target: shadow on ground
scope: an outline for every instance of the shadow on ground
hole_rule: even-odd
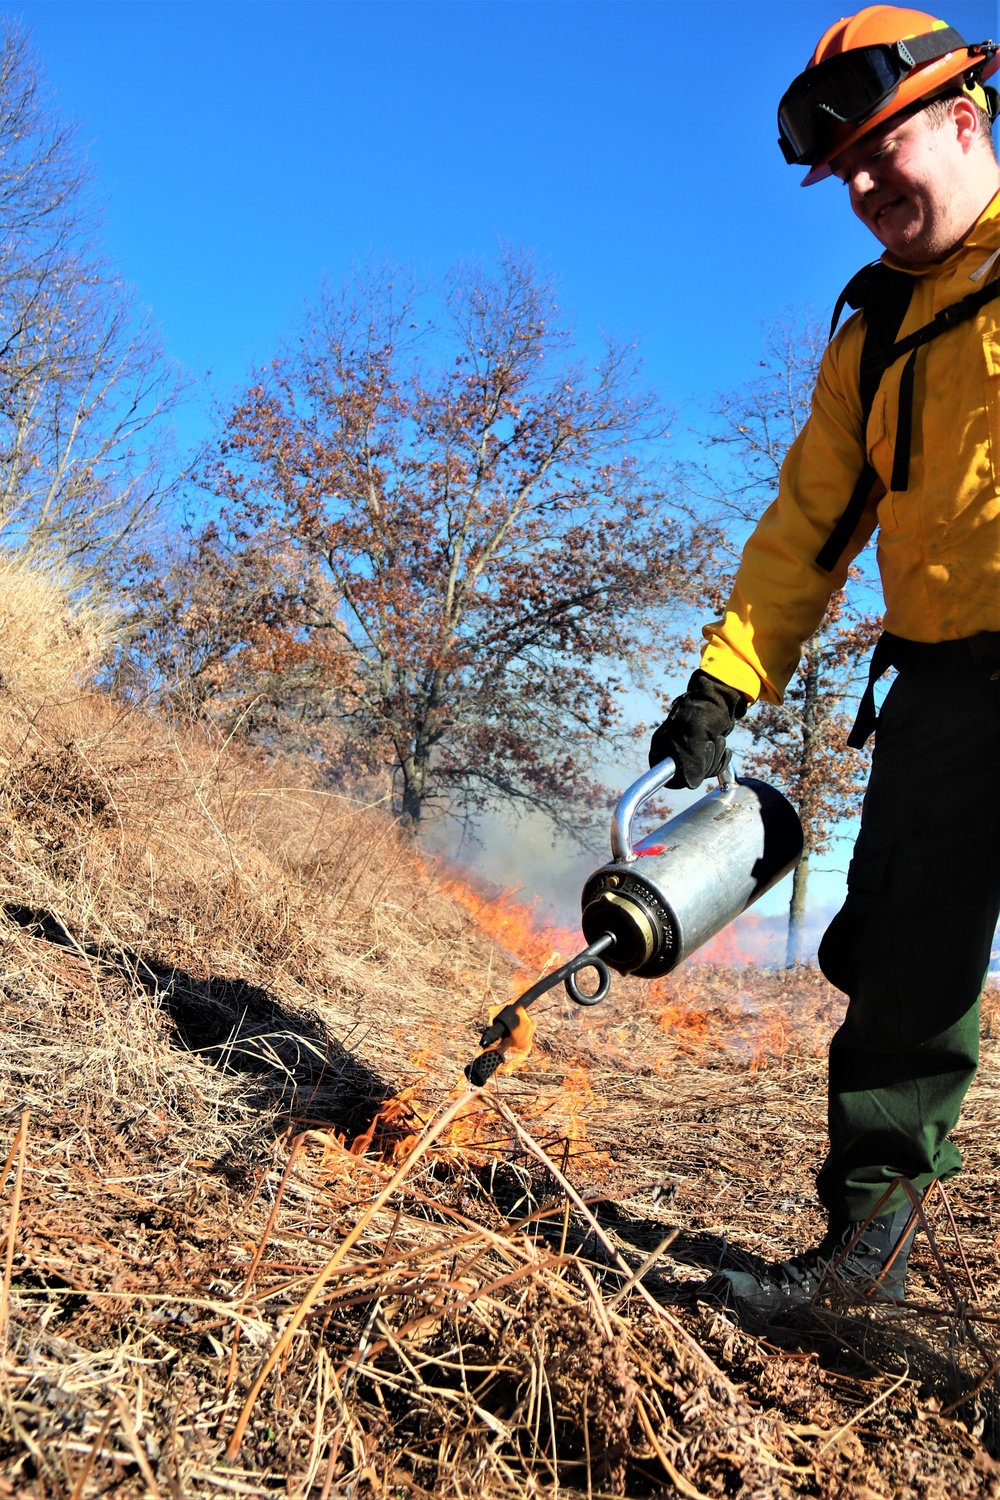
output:
[[[755,1269],[762,1260],[722,1236],[670,1226],[661,1220],[630,1213],[621,1203],[591,1202],[592,1212],[634,1275],[671,1232],[675,1236],[642,1277],[644,1286],[656,1300],[683,1313],[686,1324],[693,1315],[699,1339],[739,1378],[741,1349],[748,1363],[745,1379],[757,1379],[761,1361],[808,1358],[826,1371],[860,1383],[879,1375],[902,1393],[898,1400],[934,1398],[940,1408],[954,1415],[994,1458],[1000,1454],[1000,1393],[993,1377],[994,1355],[969,1305],[950,1296],[945,1286],[910,1303],[864,1303],[840,1297],[836,1290],[815,1305],[781,1312],[769,1319],[717,1301],[704,1290],[707,1279],[720,1269]],[[512,1221],[539,1211],[557,1196],[552,1180],[513,1162],[481,1170],[479,1188]],[[594,1279],[611,1294],[627,1279],[593,1229],[574,1211],[566,1223],[561,1210],[537,1221],[536,1233],[587,1262]]]
[[[140,986],[172,1023],[172,1044],[197,1054],[226,1072],[246,1075],[253,1083],[260,1108],[283,1111],[298,1124],[332,1128],[350,1139],[369,1128],[384,1101],[396,1092],[317,1019],[285,1008],[269,991],[240,978],[217,976],[199,978],[156,957],[77,940],[58,917],[46,911],[10,904],[2,908],[7,919],[29,934],[71,950],[98,964],[103,972]]]

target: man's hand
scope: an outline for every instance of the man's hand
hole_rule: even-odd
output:
[[[735,724],[746,713],[747,701],[742,692],[719,681],[699,669],[693,673],[686,692],[673,701],[666,720],[653,734],[649,755],[650,767],[655,766],[668,757],[674,760],[678,771],[667,786],[673,789],[685,787],[696,788],[719,773],[728,761],[730,753],[725,743]]]

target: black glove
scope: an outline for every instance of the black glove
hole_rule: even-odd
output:
[[[676,762],[677,772],[667,786],[673,789],[698,787],[705,781],[719,774],[731,756],[724,743],[738,719],[744,717],[748,701],[742,692],[721,682],[699,669],[691,676],[686,692],[673,701],[666,720],[653,734],[649,755],[650,767],[655,766],[668,757]]]

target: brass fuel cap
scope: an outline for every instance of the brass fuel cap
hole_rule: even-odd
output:
[[[649,962],[659,946],[659,936],[655,919],[650,911],[631,896],[606,889],[585,907],[582,914],[582,929],[588,942],[594,942],[602,933],[611,933],[615,939],[613,947],[606,955],[606,961],[619,972],[629,973]]]

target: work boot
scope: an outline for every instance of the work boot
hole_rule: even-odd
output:
[[[893,1213],[879,1216],[867,1224],[850,1250],[845,1249],[861,1228],[862,1221],[833,1221],[818,1247],[780,1263],[762,1264],[757,1271],[726,1270],[715,1274],[703,1285],[702,1292],[716,1299],[754,1313],[768,1315],[810,1303],[823,1286],[823,1291],[844,1291],[854,1300],[902,1299],[905,1294],[906,1267],[916,1228],[915,1223],[885,1274],[884,1269],[913,1212],[910,1203]]]

